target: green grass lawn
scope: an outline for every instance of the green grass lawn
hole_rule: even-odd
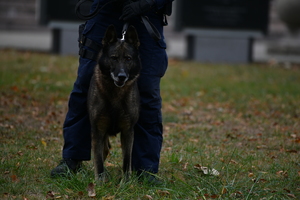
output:
[[[125,183],[121,182],[121,151],[119,137],[112,138],[112,150],[106,164],[112,180],[94,187],[97,199],[258,199],[300,199],[300,67],[296,65],[286,69],[278,64],[220,65],[170,60],[168,71],[162,81],[161,92],[163,100],[164,128],[164,139],[159,176],[164,179],[165,185],[156,187],[141,183],[135,178]],[[68,178],[50,179],[50,170],[57,165],[60,159],[63,142],[61,127],[67,110],[68,97],[76,77],[78,61],[76,57],[59,56],[37,53],[2,50],[0,56],[0,174],[0,199],[90,199],[87,187],[94,183],[93,162],[86,162],[81,172]],[[210,173],[214,169],[220,174],[204,173],[200,167],[208,167]]]

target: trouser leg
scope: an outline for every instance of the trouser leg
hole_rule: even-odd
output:
[[[139,89],[141,98],[140,111],[140,116],[138,122],[135,127],[134,142],[132,155],[133,163],[132,162],[133,169],[139,172],[145,170],[153,173],[157,173],[158,171],[160,157],[160,153],[163,139],[162,134],[162,127],[161,104],[160,90],[159,88],[160,80],[159,76],[141,74],[139,81]]]
[[[80,58],[77,78],[74,84],[73,89],[70,95],[68,111],[65,120],[63,128],[64,140],[65,141],[63,149],[63,158],[67,158],[79,160],[90,160],[91,148],[90,124],[88,116],[87,107],[87,95],[90,82],[94,69],[96,62],[88,59]]]

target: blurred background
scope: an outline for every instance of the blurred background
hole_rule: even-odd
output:
[[[300,24],[300,0],[246,0],[242,1],[232,0],[184,0],[175,0],[173,4],[173,14],[168,17],[169,24],[165,29],[165,37],[168,46],[167,51],[170,58],[194,60],[200,62],[221,63],[279,62],[286,63],[300,63],[300,36],[299,32]],[[78,25],[82,23],[75,15],[74,10],[77,0],[67,0],[63,1],[49,0],[0,0],[0,49],[11,48],[15,49],[46,52],[64,55],[77,55],[78,49],[77,41],[78,33]]]

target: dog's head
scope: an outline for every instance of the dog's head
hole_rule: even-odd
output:
[[[99,62],[99,66],[101,71],[103,75],[109,76],[113,79],[114,83],[117,87],[123,87],[127,82],[128,84],[131,80],[135,80],[138,77],[141,67],[139,56],[138,48],[140,44],[137,33],[134,27],[130,26],[126,32],[124,40],[117,39],[117,34],[114,26],[110,25],[106,31],[105,35],[102,41],[103,48],[100,57]]]

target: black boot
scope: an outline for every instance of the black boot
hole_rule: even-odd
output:
[[[70,173],[76,173],[82,166],[82,161],[80,160],[65,159],[61,160],[59,164],[51,171],[51,177],[64,176],[70,175]]]

